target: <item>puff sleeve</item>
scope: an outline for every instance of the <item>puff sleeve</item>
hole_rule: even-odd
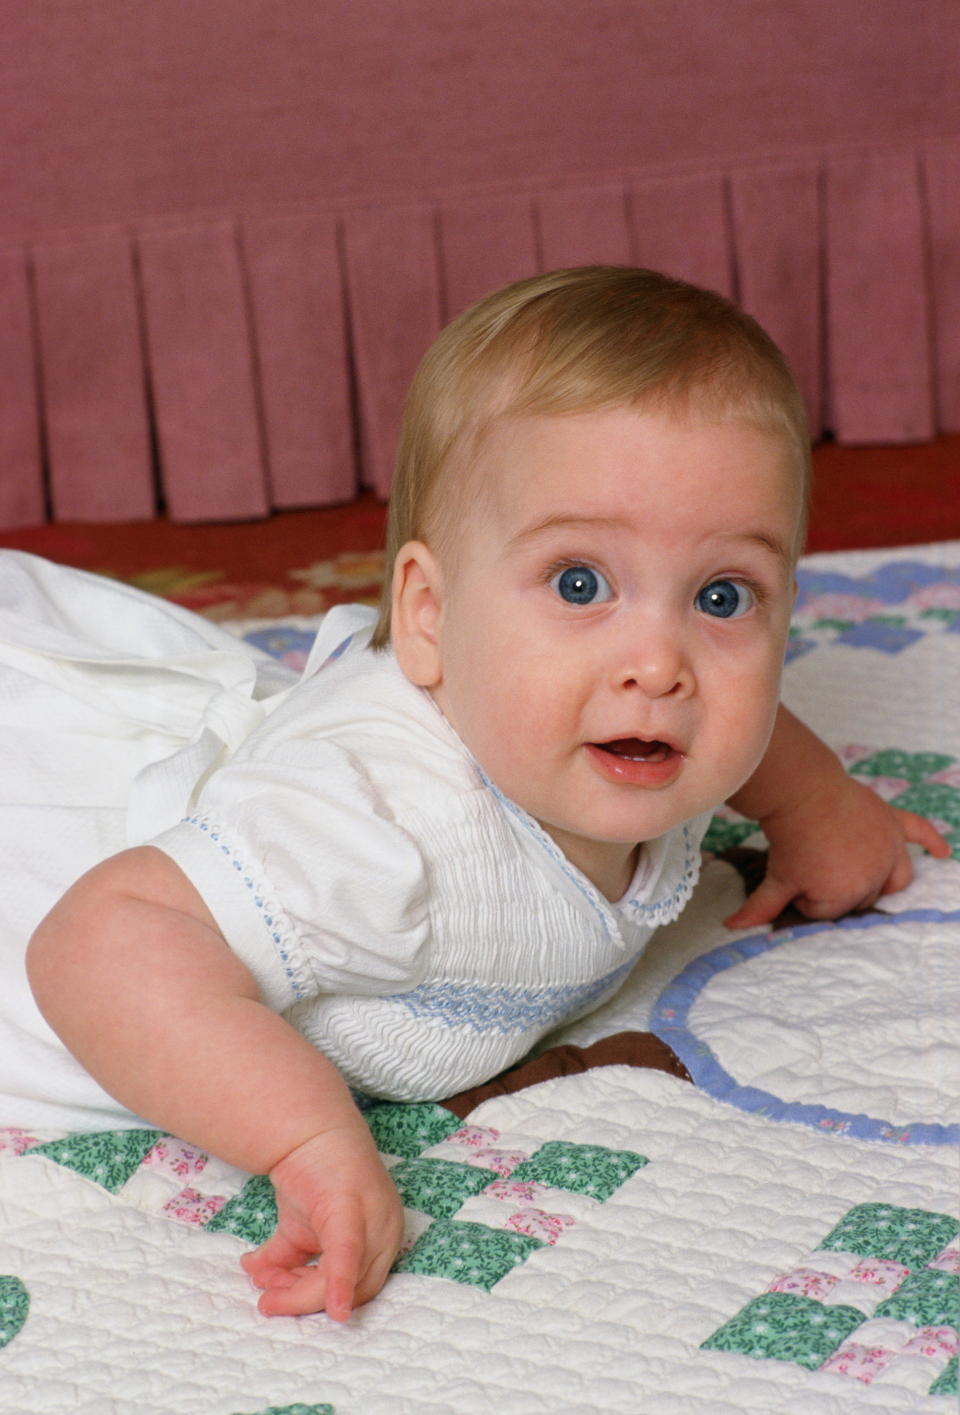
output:
[[[421,979],[429,930],[425,868],[419,846],[397,822],[355,755],[334,742],[280,732],[265,752],[245,751],[210,778],[192,815],[151,841],[184,871],[211,910],[228,944],[257,979],[265,1003],[278,1011],[321,994],[379,995],[414,988]]]

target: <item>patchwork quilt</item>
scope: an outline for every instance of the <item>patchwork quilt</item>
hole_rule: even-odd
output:
[[[809,557],[803,564],[784,697],[884,797],[932,816],[955,849],[950,862],[917,858],[914,883],[870,915],[732,934],[719,923],[743,892],[725,850],[763,845],[754,824],[724,811],[713,820],[702,881],[685,916],[659,934],[616,998],[560,1035],[581,1044],[624,1028],[655,1029],[684,1059],[695,1085],[659,1073],[612,1066],[483,1103],[464,1121],[435,1106],[376,1105],[365,1114],[399,1187],[407,1212],[406,1243],[382,1295],[341,1328],[322,1317],[264,1319],[237,1259],[273,1227],[271,1186],[154,1130],[63,1136],[0,1128],[0,1412],[4,1415],[322,1415],[588,1415],[598,1411],[640,1415],[900,1415],[953,1415],[960,1396],[960,542],[908,550]],[[295,620],[235,628],[294,665],[306,653],[315,625]]]

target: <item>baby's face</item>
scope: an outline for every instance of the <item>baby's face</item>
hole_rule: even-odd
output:
[[[765,751],[775,714],[794,586],[792,553],[801,509],[798,472],[786,438],[744,421],[706,422],[664,413],[619,409],[570,415],[503,419],[488,432],[474,470],[480,497],[442,566],[435,699],[492,781],[541,823],[574,863],[612,898],[628,885],[636,845],[723,801],[750,776]]]

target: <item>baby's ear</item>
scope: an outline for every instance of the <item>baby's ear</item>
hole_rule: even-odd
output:
[[[412,683],[425,688],[435,688],[443,680],[439,637],[442,601],[442,576],[437,559],[424,543],[411,540],[402,546],[395,559],[392,585],[391,642],[401,670]]]

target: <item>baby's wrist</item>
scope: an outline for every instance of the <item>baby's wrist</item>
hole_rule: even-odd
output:
[[[373,1155],[377,1154],[373,1136],[358,1110],[354,1107],[352,1111],[328,1118],[310,1128],[308,1133],[278,1156],[266,1171],[275,1182],[289,1174],[301,1172],[319,1160],[329,1164],[331,1154],[367,1150]]]
[[[850,780],[842,764],[832,751],[825,748],[816,760],[808,763],[806,769],[784,785],[784,789],[756,817],[765,833],[770,826],[774,827],[786,820],[832,813],[838,796],[843,794]]]
[[[801,823],[819,819],[830,814],[836,799],[837,783],[820,782],[813,784],[807,783],[805,788],[782,798],[757,817],[760,828],[770,840],[784,827],[790,828],[794,823]]]

